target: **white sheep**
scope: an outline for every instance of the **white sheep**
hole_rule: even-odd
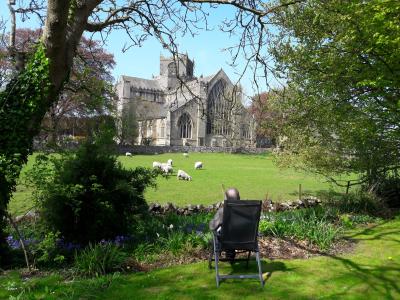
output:
[[[199,161],[197,162],[195,162],[194,167],[196,169],[202,169],[203,167],[203,163]]]
[[[132,155],[132,153],[128,152],[127,153],[126,151],[125,156],[127,156],[131,157]]]
[[[154,161],[153,164],[153,168],[157,168],[161,169],[162,168],[162,164],[160,162]]]
[[[191,181],[192,179],[192,177],[186,173],[186,172],[182,170],[178,170],[177,177],[178,181],[180,179]]]
[[[173,166],[173,160],[172,159],[168,159],[167,163],[168,165]]]
[[[183,152],[183,156],[187,158],[188,158],[189,154],[185,152],[184,154]]]
[[[163,163],[161,165],[161,170],[166,174],[170,174],[170,173],[172,174],[173,173],[173,169],[171,165]]]

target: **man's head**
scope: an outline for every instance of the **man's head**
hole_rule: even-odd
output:
[[[235,188],[228,188],[225,192],[224,196],[224,200],[240,200],[240,196],[239,191]]]

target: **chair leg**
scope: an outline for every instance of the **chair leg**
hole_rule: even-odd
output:
[[[216,284],[218,288],[219,286],[219,267],[218,269],[219,255],[217,249],[217,243],[215,235],[214,234],[213,238],[214,256],[215,262],[216,280]]]
[[[246,263],[246,267],[248,270],[249,265],[249,261],[251,253],[251,251],[248,251],[248,254]]]
[[[209,269],[212,269],[212,264],[213,254],[214,250],[212,245],[211,247],[212,247],[210,250],[209,259],[208,257],[208,262],[209,264],[208,265]]]
[[[259,253],[257,250],[256,254],[256,258],[258,266],[259,274],[260,282],[262,287],[264,287],[264,282],[262,274],[261,262],[260,260]]]

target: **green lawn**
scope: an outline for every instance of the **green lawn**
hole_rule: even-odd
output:
[[[65,280],[56,275],[22,281],[20,275],[15,271],[0,278],[0,299],[7,299],[11,295],[17,295],[25,291],[26,299],[400,299],[400,216],[394,220],[348,232],[348,236],[356,240],[357,244],[354,252],[345,255],[318,257],[306,260],[285,260],[263,261],[263,272],[272,272],[263,290],[256,280],[231,280],[223,282],[218,290],[215,286],[214,270],[209,270],[205,262],[162,269],[146,273],[101,277],[97,279]],[[235,272],[242,271],[241,266],[224,264],[222,272]]]
[[[329,188],[328,184],[324,183],[322,178],[290,170],[280,170],[274,164],[270,156],[215,153],[217,154],[191,153],[187,159],[181,153],[171,154],[125,157],[119,158],[126,167],[143,166],[152,166],[153,161],[166,162],[170,157],[173,161],[175,173],[179,169],[184,170],[193,177],[193,182],[179,181],[173,175],[168,181],[162,178],[158,179],[158,188],[147,191],[146,198],[149,202],[172,202],[178,204],[195,204],[199,203],[206,204],[213,203],[222,200],[222,183],[225,187],[234,186],[238,188],[243,198],[252,199],[263,199],[267,193],[276,201],[296,198],[298,191],[298,185],[301,184],[305,192],[314,193],[320,190],[325,190]],[[205,169],[199,170],[193,170],[195,161],[202,161]]]
[[[188,204],[211,204],[222,200],[222,183],[225,187],[234,186],[238,188],[243,199],[264,199],[267,193],[274,201],[288,200],[297,198],[299,184],[302,184],[303,193],[315,194],[319,191],[327,190],[331,187],[323,178],[289,169],[279,169],[273,162],[271,157],[267,155],[253,155],[213,153],[191,153],[187,159],[180,153],[170,153],[172,154],[148,155],[139,155],[131,157],[122,156],[119,158],[125,167],[130,168],[141,166],[151,167],[153,161],[166,162],[169,158],[173,159],[174,169],[174,176],[169,176],[168,180],[160,177],[157,182],[157,189],[149,189],[145,195],[148,202],[158,202],[162,203],[171,202],[179,205]],[[23,213],[32,206],[31,191],[20,184],[10,204],[11,212],[18,214]],[[178,181],[175,176],[178,169],[184,170],[194,178],[192,182]],[[202,161],[204,165],[204,170],[194,170],[194,161]],[[32,166],[32,156],[22,174]]]

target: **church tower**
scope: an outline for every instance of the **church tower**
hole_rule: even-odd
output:
[[[180,54],[175,57],[168,57],[160,56],[160,74],[161,84],[168,90],[175,88],[178,82],[178,77],[184,81],[187,81],[193,78],[194,61],[190,60],[187,54]]]

